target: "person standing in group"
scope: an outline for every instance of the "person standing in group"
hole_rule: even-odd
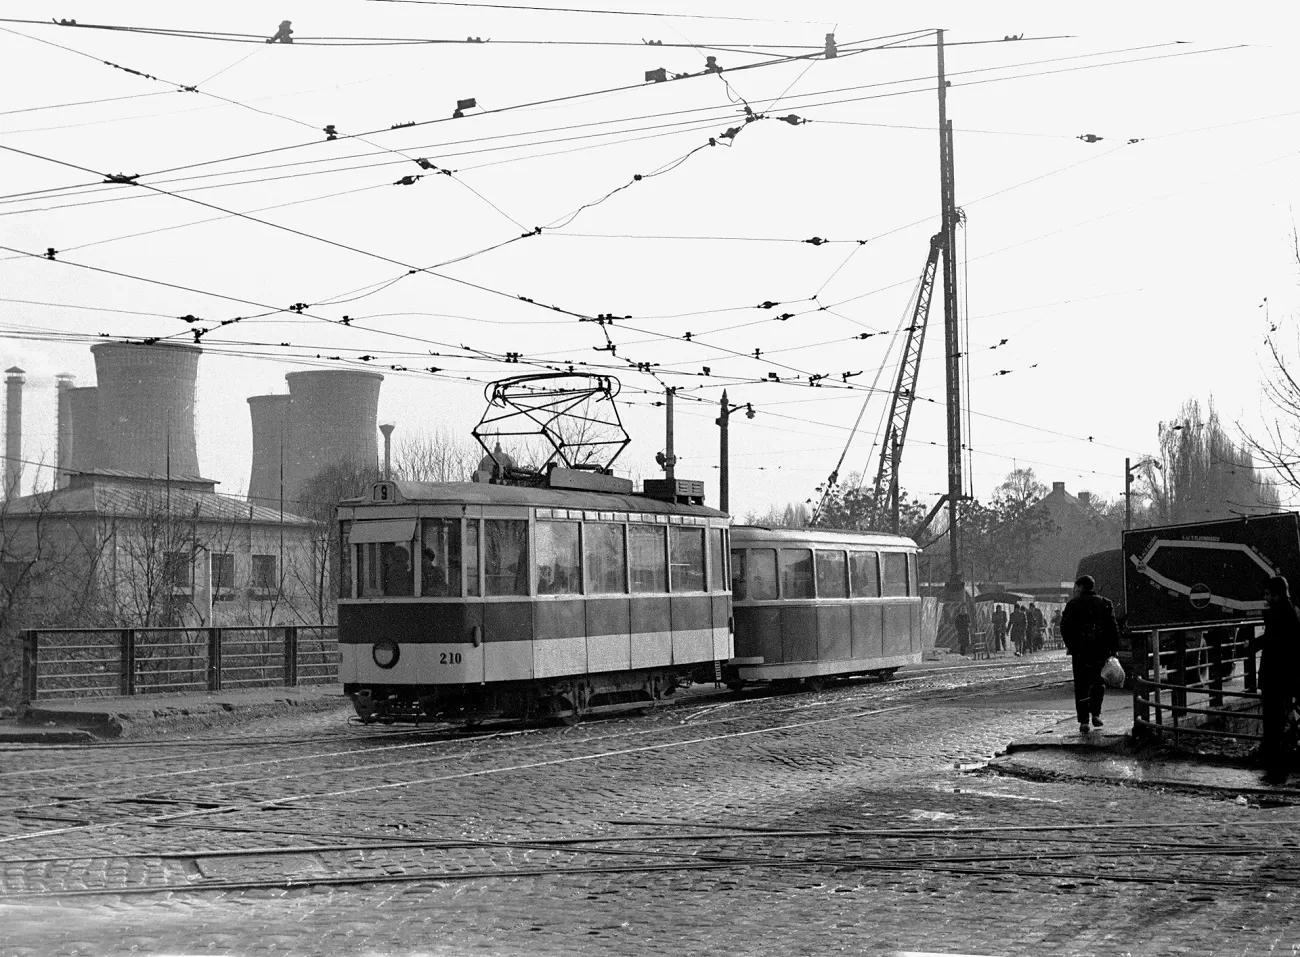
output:
[[[964,604],[959,607],[955,616],[954,622],[960,654],[964,657],[968,654],[970,635],[970,616]]]
[[[1009,620],[1011,640],[1015,648],[1015,655],[1020,656],[1024,653],[1027,623],[1027,615],[1018,603],[1014,607]]]
[[[993,641],[993,650],[1004,653],[1007,649],[1007,614],[1003,606],[997,605],[992,615]]]
[[[1036,652],[1043,650],[1043,636],[1045,625],[1045,619],[1042,612],[1035,603],[1031,602],[1027,613],[1028,619],[1029,651]]]
[[[1087,733],[1091,728],[1103,727],[1101,712],[1105,689],[1101,674],[1102,667],[1108,658],[1118,652],[1119,635],[1112,604],[1109,600],[1096,594],[1094,578],[1085,574],[1075,582],[1073,597],[1066,604],[1061,621],[1061,630],[1067,653],[1071,656],[1076,709],[1080,733]]]
[[[1284,735],[1288,715],[1300,690],[1300,616],[1291,599],[1287,579],[1275,575],[1265,585],[1264,633],[1250,642],[1250,652],[1263,649],[1257,673],[1262,702],[1263,731],[1260,749],[1260,755],[1269,783],[1284,783],[1288,777],[1290,761],[1289,744]]]
[[[1061,625],[1062,611],[1058,607],[1053,613],[1051,620],[1049,633],[1048,640],[1054,643],[1061,640]]]

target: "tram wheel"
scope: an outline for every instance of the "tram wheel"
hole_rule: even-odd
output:
[[[805,689],[810,692],[820,692],[825,688],[826,682],[824,676],[810,676],[803,679],[803,685]]]
[[[568,699],[561,696],[556,695],[546,698],[544,705],[544,715],[554,723],[569,727],[577,726],[581,718],[576,709]]]
[[[731,693],[738,694],[746,687],[746,680],[739,678],[737,678],[727,682],[726,686]]]

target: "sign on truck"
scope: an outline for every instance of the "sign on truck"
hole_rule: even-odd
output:
[[[1295,595],[1300,584],[1300,515],[1288,512],[1259,516],[1137,529],[1123,532],[1124,594],[1128,629],[1139,630],[1190,625],[1229,625],[1235,621],[1259,618],[1264,608],[1264,585],[1271,576],[1284,575]]]

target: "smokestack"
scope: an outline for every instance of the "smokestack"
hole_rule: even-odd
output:
[[[5,498],[15,498],[21,494],[22,467],[22,395],[25,382],[24,372],[21,368],[14,366],[6,370],[6,438],[4,490]]]
[[[99,450],[98,435],[98,389],[94,387],[72,387],[61,395],[66,395],[68,403],[69,443],[67,468],[72,472],[92,472],[101,464],[102,458]]]
[[[72,450],[72,423],[69,392],[73,388],[74,376],[67,373],[56,375],[57,407],[57,447],[55,488],[65,488],[69,482],[69,472]]]
[[[377,424],[379,391],[384,376],[371,372],[347,370],[314,370],[286,374],[291,399],[285,443],[286,472],[285,481],[286,508],[291,511],[297,507],[297,498],[307,482],[326,468],[337,466],[376,469],[378,465]]]
[[[288,420],[291,397],[287,394],[248,397],[252,428],[252,468],[248,489],[248,503],[266,507],[278,507],[281,491],[281,469],[283,463],[286,480],[290,474],[289,463],[284,446],[288,429]]]
[[[195,430],[195,401],[198,358],[203,349],[191,345],[169,344],[101,343],[90,348],[95,358],[98,384],[98,436],[103,456],[100,466],[135,473],[180,476],[199,476]]]

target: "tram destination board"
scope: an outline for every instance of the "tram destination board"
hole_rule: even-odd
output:
[[[1123,533],[1126,627],[1135,630],[1182,625],[1211,624],[1259,617],[1264,608],[1263,593],[1266,581],[1275,574],[1287,577],[1293,595],[1300,594],[1300,515],[1287,512],[1243,518],[1136,529]]]

